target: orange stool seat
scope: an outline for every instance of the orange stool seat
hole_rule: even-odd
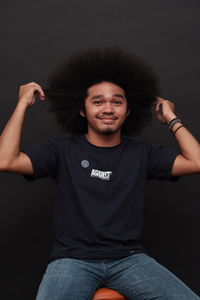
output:
[[[126,300],[126,298],[122,295],[115,291],[111,289],[103,288],[101,288],[97,290],[94,295],[92,299],[93,300]]]

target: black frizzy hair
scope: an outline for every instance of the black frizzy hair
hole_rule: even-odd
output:
[[[158,80],[152,68],[138,56],[133,55],[118,47],[115,46],[106,48],[82,50],[75,52],[66,59],[50,74],[49,79],[48,89],[45,90],[46,96],[49,100],[49,111],[54,113],[58,124],[63,131],[68,133],[79,134],[87,132],[87,120],[80,115],[80,110],[84,110],[84,101],[87,95],[88,88],[97,83],[105,81],[115,83],[124,89],[126,96],[130,113],[122,126],[121,131],[123,135],[134,136],[140,132],[151,118],[151,106],[156,100],[158,93]]]

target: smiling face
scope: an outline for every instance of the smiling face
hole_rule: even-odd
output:
[[[127,101],[126,97],[125,92],[121,87],[113,83],[109,82],[102,82],[91,86],[88,90],[88,94],[85,100],[85,111],[80,111],[80,114],[86,118],[88,123],[88,133],[92,132],[97,134],[110,135],[116,133],[120,134],[122,126],[128,114]]]

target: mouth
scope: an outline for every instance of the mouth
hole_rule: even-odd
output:
[[[95,118],[102,120],[112,120],[113,121],[117,119],[117,117],[115,116],[98,116]]]
[[[103,123],[109,124],[113,124],[117,118],[115,117],[99,117],[98,119]]]

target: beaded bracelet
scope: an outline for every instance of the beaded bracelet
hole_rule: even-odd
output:
[[[173,137],[175,137],[175,134],[181,127],[185,127],[183,124],[181,125],[177,128],[175,130],[173,133]]]
[[[177,117],[173,119],[168,123],[168,126],[170,126],[170,125],[173,121],[177,119]]]
[[[170,131],[172,131],[172,127],[173,128],[175,124],[179,123],[183,123],[182,122],[179,118],[176,118],[172,119],[168,124],[169,129],[170,127]]]

